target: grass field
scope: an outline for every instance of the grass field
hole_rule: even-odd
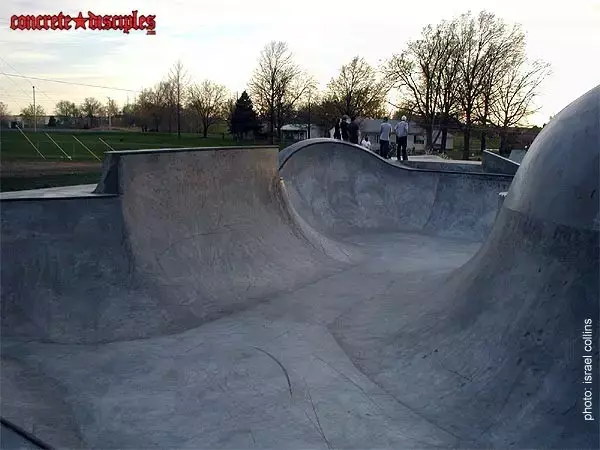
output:
[[[91,183],[98,182],[101,172],[101,163],[107,150],[129,150],[192,147],[213,147],[243,145],[259,145],[265,142],[248,141],[241,143],[234,141],[230,135],[210,135],[206,138],[190,133],[182,133],[181,138],[172,133],[145,133],[137,132],[51,131],[41,130],[37,132],[25,131],[25,136],[17,130],[3,130],[0,139],[0,163],[1,173],[0,191],[9,191]]]
[[[95,154],[102,161],[104,152],[113,150],[125,150],[182,147],[203,147],[237,145],[227,134],[224,139],[221,135],[204,138],[196,134],[183,134],[179,139],[176,134],[162,133],[116,132],[75,132],[65,131],[49,132],[47,137],[45,131],[31,132],[25,132],[31,143],[22,134],[17,130],[3,130],[0,142],[0,153],[3,161],[26,160],[30,161],[49,160],[69,160],[69,156],[73,161],[96,160]],[[32,142],[39,152],[33,147]]]
[[[163,133],[116,131],[49,131],[42,129],[37,132],[25,131],[27,138],[17,130],[3,130],[0,139],[0,191],[6,191],[41,188],[98,182],[101,171],[101,162],[106,151],[189,147],[212,147],[242,145],[260,145],[266,142],[247,141],[242,143],[235,142],[230,135],[210,135],[206,138],[190,133],[182,133],[181,139],[174,133]],[[462,159],[463,138],[461,134],[454,134],[454,150],[446,153],[453,159]],[[480,140],[472,136],[471,143],[471,153],[476,155],[470,159],[479,159]],[[497,148],[499,144],[495,138],[488,141],[488,147]],[[287,146],[283,143],[280,148]]]

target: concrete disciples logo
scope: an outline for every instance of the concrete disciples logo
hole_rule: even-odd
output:
[[[119,30],[128,35],[130,30],[145,30],[147,35],[156,35],[156,15],[138,15],[138,11],[136,10],[128,15],[97,15],[88,10],[88,15],[85,17],[81,11],[77,16],[64,15],[61,11],[58,15],[12,15],[10,22],[10,28],[13,30],[33,30],[37,31],[44,30],[68,30],[72,29],[107,30]]]

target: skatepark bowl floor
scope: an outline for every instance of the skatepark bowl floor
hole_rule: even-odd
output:
[[[277,148],[172,149],[108,153],[99,185],[2,194],[2,416],[56,448],[289,449],[324,448],[594,448],[598,442],[597,426],[583,420],[579,405],[582,366],[572,352],[573,341],[579,340],[583,315],[598,316],[598,229],[586,216],[567,213],[578,205],[565,199],[567,189],[553,196],[553,208],[563,214],[550,218],[522,197],[529,179],[543,171],[535,155],[546,150],[533,144],[516,176],[459,171],[426,170],[388,162],[357,146],[328,139],[310,139],[278,152]],[[542,131],[551,142],[552,123]],[[593,182],[584,177],[581,193]],[[583,165],[590,150],[580,150]],[[529,195],[541,195],[529,185]]]

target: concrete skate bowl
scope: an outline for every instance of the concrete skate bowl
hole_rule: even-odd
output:
[[[284,180],[290,200],[300,215],[312,226],[328,235],[339,239],[367,233],[394,233],[403,232],[424,234],[482,242],[490,232],[498,211],[499,193],[507,190],[513,177],[504,175],[418,169],[393,164],[359,146],[330,139],[312,139],[295,144],[283,150],[279,155],[280,173]]]
[[[598,428],[590,418],[598,415],[598,406],[584,400],[584,396],[598,390],[597,380],[583,386],[586,369],[581,356],[590,356],[597,365],[598,349],[586,353],[582,336],[586,321],[598,321],[599,249],[599,220],[600,86],[566,107],[539,135],[521,164],[488,239],[475,256],[445,279],[399,293],[394,304],[379,298],[351,310],[329,327],[356,366],[379,386],[456,438],[456,446],[506,448],[511,447],[598,448]],[[362,231],[384,231],[401,222],[403,230],[434,233],[438,236],[482,237],[487,227],[485,208],[475,206],[474,220],[465,214],[460,199],[469,199],[465,192],[487,192],[480,187],[464,189],[459,197],[455,187],[479,183],[483,178],[440,173],[436,178],[386,165],[378,170],[370,170],[381,163],[376,156],[341,143],[329,144],[322,142],[299,144],[280,156],[281,171],[294,204],[314,227],[341,238]],[[394,183],[394,177],[410,178],[410,183]],[[445,220],[432,220],[442,210]]]
[[[107,154],[105,166],[109,168],[94,195],[90,186],[84,194],[65,198],[14,196],[2,203],[2,259],[12,264],[2,264],[2,324],[3,334],[56,343],[93,343],[146,337],[181,331],[254,304],[269,293],[287,289],[312,278],[336,260],[350,260],[351,256],[325,240],[311,241],[289,215],[276,176],[276,149],[272,148],[117,152]],[[111,192],[106,181],[108,174],[113,181]]]
[[[537,138],[514,179],[500,176],[427,171],[397,167],[359,148],[327,140],[306,142],[280,153],[278,174],[277,149],[118,153],[106,166],[118,170],[102,182],[100,191],[117,192],[109,197],[89,193],[79,200],[82,206],[40,212],[40,200],[3,201],[2,257],[20,270],[2,265],[2,415],[57,447],[114,448],[544,448],[597,448],[597,422],[583,420],[584,320],[598,315],[598,89],[569,106]],[[499,212],[497,194],[511,187]],[[203,315],[223,302],[227,311]],[[45,199],[59,206],[75,199]],[[81,280],[77,293],[66,281]],[[73,252],[87,257],[68,260]],[[84,275],[91,266],[97,277]]]

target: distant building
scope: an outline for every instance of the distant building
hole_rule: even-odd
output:
[[[309,127],[308,124],[289,124],[285,125],[281,128],[282,136],[283,141],[298,141],[303,140],[308,138],[308,131]],[[314,124],[311,124],[310,129],[310,138],[324,137],[326,134],[324,130]]]
[[[414,121],[409,122],[409,134],[407,140],[407,149],[417,151],[422,151],[426,149],[426,133],[425,129],[419,126]],[[379,144],[380,128],[383,121],[382,119],[363,119],[360,124],[360,128],[361,136],[368,135],[373,150],[379,150]],[[434,144],[434,148],[440,148],[441,144],[441,134],[440,130],[434,128],[433,132]],[[453,134],[447,133],[446,150],[453,150]],[[390,123],[393,130],[399,122],[398,120],[389,120],[388,123]],[[391,136],[391,142],[396,142],[395,131]]]

